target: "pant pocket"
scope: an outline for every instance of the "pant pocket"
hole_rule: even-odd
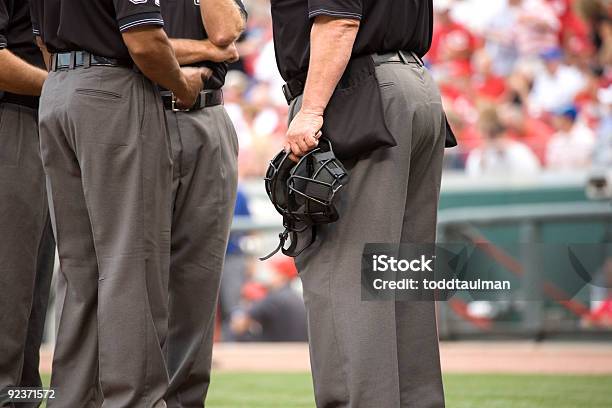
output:
[[[96,89],[80,88],[75,89],[75,93],[103,99],[112,100],[120,100],[122,97],[122,95],[116,92],[109,91],[105,90]]]

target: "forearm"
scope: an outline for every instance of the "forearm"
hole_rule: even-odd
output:
[[[245,20],[241,10],[234,0],[200,0],[200,7],[202,18],[208,37],[212,43],[220,47],[225,47],[236,41],[244,30],[245,26]]]
[[[175,51],[176,57],[181,65],[187,65],[206,61],[219,62],[232,62],[238,60],[238,53],[234,43],[222,48],[217,46],[208,40],[176,39],[170,39],[171,43]]]
[[[208,60],[210,60],[210,56],[209,47],[206,40],[178,39],[170,39],[173,48],[177,59],[180,65],[186,65]]]
[[[359,27],[359,21],[350,19],[338,19],[325,16],[320,16],[315,19],[311,32],[311,46],[309,67],[302,105],[302,112],[311,114],[322,115],[338,83],[348,64]]]
[[[0,90],[23,95],[40,95],[43,84],[47,76],[47,72],[41,69],[29,64],[6,49],[0,50]]]
[[[188,87],[187,82],[180,69],[179,63],[177,62],[173,48],[169,40],[160,28],[153,33],[151,29],[134,29],[123,34],[124,39],[134,62],[143,74],[151,80],[165,88],[177,93],[185,93]]]

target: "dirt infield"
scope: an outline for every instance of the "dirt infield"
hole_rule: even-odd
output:
[[[515,342],[447,342],[441,344],[441,355],[443,371],[447,373],[471,373],[562,374],[612,374],[612,344],[586,343],[549,343]],[[214,356],[214,369],[227,372],[303,372],[310,370],[307,344],[254,344],[224,343],[215,345]],[[49,348],[44,348],[41,354],[41,372],[50,372],[52,355]]]

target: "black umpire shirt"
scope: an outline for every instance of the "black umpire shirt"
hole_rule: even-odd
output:
[[[309,58],[310,31],[313,19],[317,16],[323,15],[361,20],[361,24],[353,50],[353,56],[377,53],[383,53],[401,50],[414,52],[420,56],[424,56],[430,48],[433,31],[433,0],[271,0],[273,26],[277,63],[282,77],[287,81],[307,71]]]
[[[162,0],[161,5],[162,16],[165,24],[164,28],[169,38],[182,39],[202,40],[208,38],[202,20],[199,0]],[[220,89],[224,84],[228,65],[225,63],[217,63],[208,61],[193,65],[206,67],[212,69],[213,75],[208,80],[206,84],[206,89]],[[241,0],[235,0],[245,18],[247,14],[244,6]]]
[[[99,56],[128,60],[130,56],[121,36],[122,32],[138,26],[147,25],[163,26],[159,2],[161,0],[32,0],[32,23],[35,34],[40,35],[48,50],[52,53],[83,50]]]
[[[43,57],[35,42],[30,17],[28,0],[0,0],[0,49],[8,48],[13,53],[30,64],[44,69]]]

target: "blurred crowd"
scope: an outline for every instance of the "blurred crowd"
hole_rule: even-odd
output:
[[[543,169],[562,171],[587,169],[599,163],[609,163],[609,157],[599,157],[594,153],[610,149],[612,90],[612,2],[605,0],[434,0],[436,24],[432,48],[426,58],[441,88],[448,118],[460,141],[460,147],[448,162],[449,167],[464,169],[469,175],[531,173]]]
[[[432,46],[425,60],[440,86],[448,118],[460,142],[460,147],[447,152],[447,168],[466,171],[469,175],[531,173],[544,169],[564,171],[611,165],[612,155],[612,0],[434,0],[436,22]],[[282,147],[288,108],[281,91],[282,81],[276,68],[268,0],[245,0],[249,13],[248,29],[239,45],[241,61],[232,67],[225,90],[226,105],[237,128],[241,145],[240,173],[243,178],[261,177],[269,159]]]
[[[240,145],[239,172],[241,178],[261,178],[269,161],[282,147],[287,125],[288,106],[281,89],[283,82],[277,69],[273,42],[269,0],[243,0],[249,14],[247,30],[237,45],[240,56],[240,61],[230,66],[224,89],[225,105],[237,131]]]

